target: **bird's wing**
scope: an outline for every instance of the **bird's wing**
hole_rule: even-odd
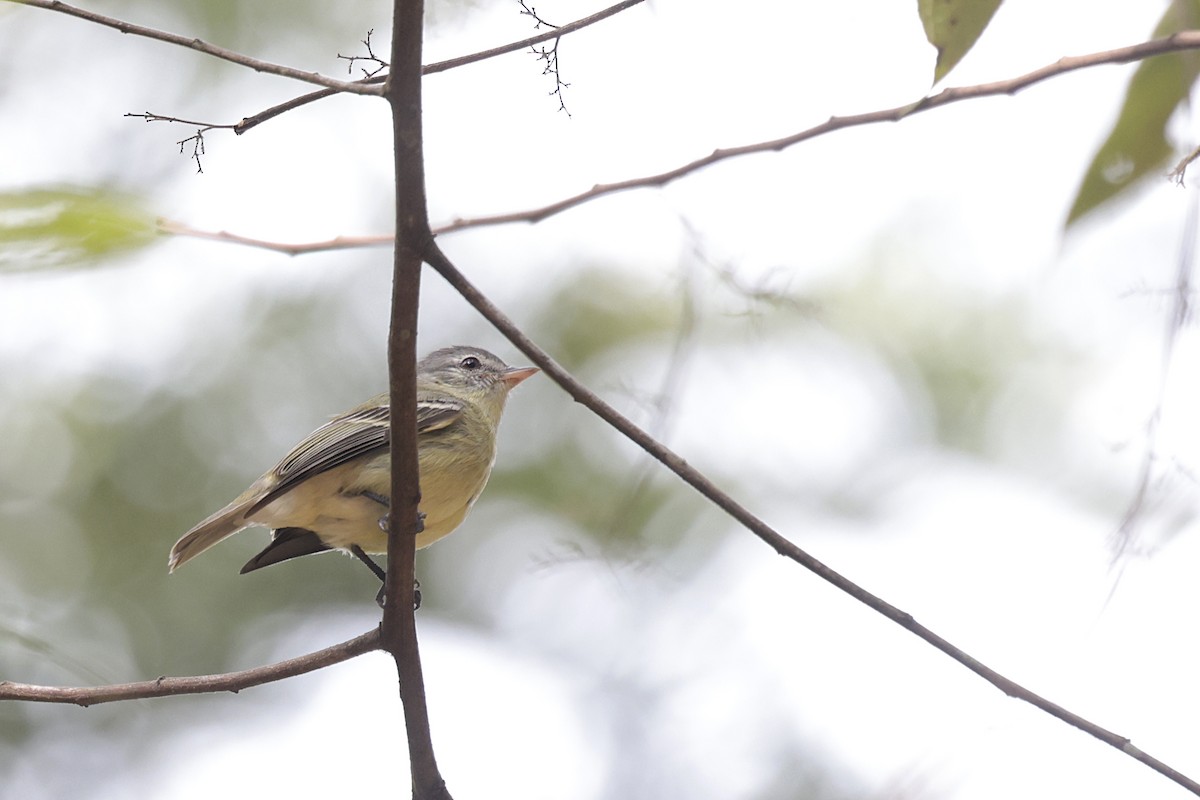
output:
[[[364,405],[332,420],[312,433],[289,452],[272,471],[278,482],[268,491],[245,514],[250,516],[276,498],[313,476],[357,458],[387,447],[389,443],[389,406],[385,403]]]
[[[417,416],[417,425],[418,435],[428,433],[446,428],[460,417],[464,408],[463,402],[455,398],[441,394],[419,389],[418,393]]]
[[[355,409],[317,429],[288,453],[272,471],[279,481],[244,513],[247,517],[309,478],[350,461],[388,447],[390,415],[387,401],[385,397],[381,402],[373,402]],[[463,404],[453,397],[419,391],[417,414],[418,435],[448,427],[462,414]]]

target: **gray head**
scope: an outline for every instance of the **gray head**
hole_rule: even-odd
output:
[[[528,367],[518,368],[510,367],[495,355],[481,348],[469,346],[453,346],[434,351],[423,358],[417,365],[417,374],[440,383],[464,388],[476,392],[487,393],[496,388],[501,388],[505,393],[519,383],[537,372],[538,368]]]

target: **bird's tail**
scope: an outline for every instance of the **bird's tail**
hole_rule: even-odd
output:
[[[253,503],[253,499],[243,500],[239,499],[202,521],[186,533],[174,544],[169,555],[168,566],[169,572],[173,572],[180,566],[211,547],[251,524],[245,519],[245,515]]]

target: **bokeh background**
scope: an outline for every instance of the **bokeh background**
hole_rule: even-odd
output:
[[[718,165],[662,188],[611,196],[540,223],[460,231],[441,241],[462,269],[559,361],[804,548],[1012,678],[1121,734],[1186,773],[1200,774],[1197,606],[1195,334],[1188,325],[1163,357],[1191,192],[1162,179],[1063,232],[1083,171],[1115,117],[1133,66],[1109,66],[1061,77],[1011,98],[983,99]],[[383,388],[391,255],[384,247],[297,257],[194,239],[147,235],[148,219],[289,242],[389,231],[391,192],[388,109],[376,99],[339,96],[288,114],[242,136],[211,131],[199,174],[183,140],[193,129],[123,117],[142,112],[230,123],[309,88],[41,10],[0,3],[0,644],[0,679],[73,686],[239,669],[317,649],[375,626],[374,579],[350,559],[322,555],[239,577],[267,534],[247,531],[169,577],[165,554],[179,534],[233,496],[322,420]],[[503,426],[497,474],[458,534],[418,556],[425,604],[419,616],[435,742],[449,786],[458,798],[842,798],[1179,797],[1183,791],[1113,750],[1011,699],[761,545],[542,379],[516,392]],[[720,147],[780,137],[829,117],[909,103],[929,90],[934,58],[912,4],[653,1],[561,41],[564,114],[538,59],[519,53],[425,78],[428,192],[434,222],[532,207],[603,182],[664,170]],[[91,707],[0,705],[0,796],[28,798],[403,796],[404,739],[391,663],[377,653],[303,678],[227,696],[173,698]],[[289,65],[339,75],[370,28],[377,53],[387,52],[387,2],[144,2],[89,2],[86,7]],[[1147,39],[1166,3],[1009,2],[947,83],[966,84],[1011,77],[1060,58]],[[521,38],[534,29],[517,4],[439,1],[430,5],[426,63]],[[421,349],[474,342],[517,364],[522,358],[431,272],[422,286]],[[1152,469],[1129,554],[1114,560],[1113,537],[1133,503],[1143,463]],[[598,8],[575,0],[545,0],[537,13],[560,25]],[[1182,153],[1196,138],[1184,113],[1171,124]]]

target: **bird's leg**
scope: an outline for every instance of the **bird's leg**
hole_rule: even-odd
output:
[[[385,570],[366,554],[359,545],[355,544],[349,548],[351,554],[363,563],[382,581],[386,581],[386,574]]]
[[[357,545],[351,545],[351,553],[368,565],[383,583],[376,597],[376,604],[383,608],[386,590],[386,572],[381,568]],[[390,503],[388,498],[375,492],[365,491],[362,495],[390,509]],[[419,581],[414,578],[414,610],[419,609],[421,605],[421,595]],[[417,533],[423,532],[425,515],[423,512],[418,512],[417,525]],[[388,516],[386,512],[379,520],[379,526],[383,531],[388,532]]]
[[[373,491],[364,491],[362,495],[390,509],[390,502],[388,498]],[[424,512],[418,511],[416,533],[420,533],[424,531],[424,523],[426,516]],[[387,513],[379,518],[379,528],[385,532],[389,531]]]
[[[383,506],[386,509],[390,509],[390,499],[378,493],[371,491],[363,491],[361,495]],[[387,533],[388,530],[388,523],[387,519],[388,515],[385,511],[384,515],[379,518],[378,522],[380,529]]]

